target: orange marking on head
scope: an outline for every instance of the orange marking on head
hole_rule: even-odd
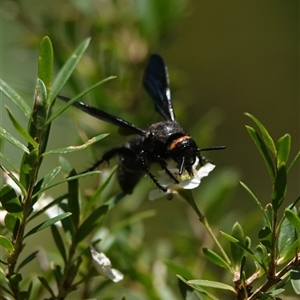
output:
[[[188,135],[184,135],[186,136],[183,136],[173,141],[170,146],[169,149],[171,151],[181,142],[185,140],[191,139],[192,138]]]

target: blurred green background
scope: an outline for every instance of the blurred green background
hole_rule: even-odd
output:
[[[1,77],[31,103],[37,71],[38,45],[43,36],[49,35],[53,43],[57,70],[80,42],[90,36],[92,40],[88,51],[63,94],[69,97],[107,76],[118,75],[116,79],[95,90],[83,100],[121,117],[143,128],[160,118],[154,112],[153,105],[141,86],[142,74],[148,57],[152,52],[160,53],[164,58],[169,69],[173,102],[177,118],[186,130],[193,135],[200,148],[215,145],[226,145],[227,149],[206,154],[218,166],[211,175],[205,179],[197,192],[200,208],[210,217],[213,226],[228,232],[235,221],[244,222],[249,229],[254,229],[260,221],[256,206],[237,181],[243,180],[266,205],[270,201],[271,185],[264,163],[245,129],[245,124],[254,125],[242,113],[249,112],[261,120],[275,140],[287,132],[292,136],[291,157],[295,156],[299,147],[299,1],[201,1],[197,0],[155,1],[40,1],[1,1]],[[146,178],[137,188],[134,195],[124,200],[119,209],[129,210],[133,213],[151,208],[156,210],[156,216],[144,222],[147,246],[151,249],[153,241],[164,240],[172,241],[185,225],[187,215],[193,232],[201,247],[203,236],[196,219],[186,208],[186,204],[175,200],[171,202],[163,199],[153,202],[144,200],[152,186]],[[126,138],[118,136],[116,129],[71,108],[63,117],[53,123],[49,148],[58,148],[79,143],[76,124],[81,126],[88,137],[105,132],[112,133],[95,151],[99,155],[107,148],[125,143]],[[287,198],[291,204],[299,195],[299,167],[295,167],[290,175]],[[84,154],[68,155],[69,159],[79,171],[87,167],[94,159],[87,150]],[[224,203],[207,203],[216,187],[216,182],[232,187],[224,195]],[[7,99],[1,93],[1,126],[13,133],[4,110]],[[20,152],[8,144],[4,144],[4,152],[17,165],[20,160]],[[50,157],[45,160],[42,171],[47,172],[57,164],[57,157]],[[90,188],[97,184],[96,180],[89,178],[82,183]],[[180,248],[183,244],[175,239],[174,246]],[[179,253],[189,253],[190,249],[180,249]],[[21,114],[9,103],[10,107],[22,118]],[[191,233],[181,232],[183,237]],[[66,117],[71,114],[73,121]],[[192,249],[196,254],[200,249]],[[54,190],[55,195],[61,190]]]

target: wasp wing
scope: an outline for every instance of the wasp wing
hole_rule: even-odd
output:
[[[112,115],[104,111],[97,108],[84,103],[79,101],[73,103],[73,106],[90,115],[105,122],[118,126],[121,133],[125,135],[134,134],[138,134],[144,136],[148,133],[147,132],[132,124],[118,117]],[[64,96],[58,95],[57,97],[65,102],[67,102],[71,99]]]
[[[149,62],[146,68],[143,80],[144,87],[152,99],[153,99],[156,111],[160,113],[163,118],[168,121],[175,121],[175,116],[172,105],[168,74],[167,68],[161,56],[157,54],[153,54],[150,58]]]

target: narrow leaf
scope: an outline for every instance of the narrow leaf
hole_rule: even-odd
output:
[[[299,158],[300,156],[300,149],[299,152],[298,152],[293,160],[290,165],[287,172],[288,174],[290,171],[293,167]]]
[[[73,222],[74,227],[77,228],[79,223],[80,211],[80,198],[79,189],[78,178],[77,180],[73,180],[68,182],[68,204],[69,210],[72,214],[71,218]],[[70,176],[72,176],[76,175],[76,173],[74,169],[70,174]]]
[[[236,270],[240,268],[242,258],[244,254],[244,252],[242,248],[237,246],[235,243],[231,243],[231,253],[233,264],[233,265]],[[233,226],[232,228],[231,235],[242,243],[245,244],[245,238],[243,230],[241,226],[237,221]]]
[[[195,286],[208,287],[230,291],[234,293],[236,293],[235,289],[232,286],[218,282],[214,281],[206,280],[202,280],[196,279],[198,280],[188,280],[188,284],[189,283]]]
[[[232,270],[229,264],[221,257],[218,254],[211,250],[206,248],[203,248],[202,250],[206,258],[212,262],[213,263],[229,271],[230,272],[232,272]]]
[[[291,281],[292,286],[296,294],[300,295],[300,270],[298,269],[292,269],[290,273]]]
[[[51,225],[51,230],[54,241],[65,263],[67,261],[67,257],[65,248],[64,243],[59,232],[57,227],[55,225]]]
[[[107,134],[101,134],[99,135],[94,137],[90,139],[82,145],[78,146],[71,146],[63,148],[51,150],[47,152],[46,152],[42,155],[45,156],[51,154],[63,154],[77,151],[82,150],[95,143],[101,140],[107,136],[109,135]]]
[[[0,200],[3,207],[7,212],[12,213],[21,213],[23,210],[22,206],[18,197],[15,191],[10,185],[6,184],[1,188],[0,193]]]
[[[98,82],[90,87],[86,89],[82,92],[68,101],[65,105],[60,108],[55,112],[51,115],[47,122],[48,123],[52,122],[52,121],[60,115],[69,107],[75,102],[80,99],[86,94],[100,85],[101,85],[106,82],[115,78],[117,77],[115,76],[110,76]]]
[[[16,106],[24,113],[27,118],[29,118],[31,114],[31,110],[30,108],[20,95],[13,89],[8,85],[1,79],[0,80],[0,90],[15,103]]]
[[[263,139],[265,143],[272,153],[275,154],[276,152],[276,150],[274,142],[267,130],[261,122],[256,118],[252,115],[248,113],[245,113],[246,117],[247,116],[254,121],[259,128],[263,137]]]
[[[23,151],[27,153],[29,153],[29,151],[27,147],[14,137],[4,129],[1,126],[0,129],[0,136],[1,136],[5,139],[10,143]]]
[[[291,144],[291,136],[288,134],[286,134],[278,140],[277,145],[277,167],[281,166],[282,164],[286,165],[289,156]]]
[[[37,147],[38,145],[38,144],[22,126],[17,120],[14,116],[12,112],[9,108],[10,107],[5,106],[6,109],[8,113],[9,117],[15,128],[23,137],[24,139],[34,147]]]
[[[75,239],[76,243],[78,243],[90,234],[95,228],[102,220],[102,219],[107,212],[108,210],[108,206],[106,205],[102,205],[104,206],[101,206],[92,212],[90,216],[83,222],[76,233]]]
[[[262,156],[264,160],[267,167],[267,169],[272,180],[273,183],[275,176],[275,172],[273,163],[267,148],[264,142],[255,130],[251,127],[250,126],[246,126],[246,128],[248,132],[253,140],[255,144]]]
[[[48,283],[48,282],[44,277],[40,276],[38,276],[38,278],[42,284],[48,291],[54,300],[56,297],[56,296],[54,292]]]
[[[179,289],[184,300],[200,300],[202,299],[197,293],[191,286],[187,284],[183,281],[178,278],[178,283]]]
[[[300,219],[296,213],[294,211],[290,210],[286,210],[284,214],[285,214],[285,216],[291,224],[295,227],[298,232],[300,232]]]
[[[49,96],[49,101],[51,104],[62,88],[66,83],[80,60],[83,54],[89,45],[90,39],[87,39],[78,46],[63,66],[54,80],[52,86]]]
[[[0,235],[0,245],[9,251],[9,252],[13,252],[14,251],[14,247],[12,243],[6,236]]]
[[[17,272],[23,267],[34,259],[37,255],[39,251],[37,251],[39,250],[35,251],[25,258],[20,264],[17,269]]]
[[[241,186],[245,189],[254,200],[260,209],[264,216],[264,219],[268,220],[268,217],[265,210],[258,199],[249,187],[244,183],[240,181]],[[269,227],[271,227],[271,224],[269,224]]]
[[[274,211],[278,210],[282,203],[284,199],[286,194],[287,184],[287,176],[286,167],[283,163],[278,169],[277,172],[274,185],[272,196],[272,203],[274,210]]]
[[[59,215],[53,218],[41,223],[28,232],[24,237],[25,238],[48,227],[65,218],[69,217],[72,214],[68,212]]]
[[[51,86],[53,70],[53,50],[51,41],[49,37],[45,36],[42,40],[40,44],[39,50],[38,71],[38,78],[39,78],[44,82],[48,92],[49,92]]]

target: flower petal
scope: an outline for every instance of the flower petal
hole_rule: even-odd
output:
[[[103,253],[101,252],[97,252],[95,248],[91,246],[90,247],[91,253],[93,261],[94,266],[98,273],[102,275],[107,278],[111,279],[113,282],[117,282],[121,281],[124,277],[124,275],[119,271],[115,269],[111,268],[111,262],[107,256]]]

